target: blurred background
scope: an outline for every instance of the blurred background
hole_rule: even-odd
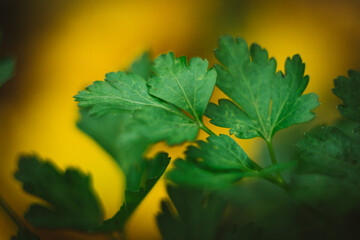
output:
[[[102,80],[105,73],[124,69],[144,51],[151,50],[153,57],[171,50],[178,56],[198,56],[208,59],[211,65],[215,62],[213,51],[221,34],[229,34],[242,37],[249,43],[256,42],[267,49],[270,56],[274,56],[278,63],[278,69],[282,70],[286,57],[299,53],[306,64],[306,73],[311,76],[307,92],[316,92],[320,98],[321,105],[316,111],[319,117],[311,124],[330,123],[338,116],[336,105],[340,102],[331,93],[334,78],[340,75],[346,75],[348,69],[360,70],[360,0],[305,0],[301,1],[279,0],[268,1],[264,0],[197,0],[166,1],[158,0],[134,0],[128,1],[100,0],[0,0],[0,27],[4,33],[0,50],[1,56],[12,55],[17,59],[16,76],[0,89],[0,194],[5,197],[18,214],[22,215],[30,203],[38,200],[24,193],[19,183],[15,181],[13,175],[15,171],[19,154],[35,152],[54,161],[58,167],[76,166],[92,175],[95,188],[104,206],[106,217],[110,217],[119,209],[123,196],[123,176],[116,164],[96,143],[76,128],[75,123],[78,118],[78,108],[72,96],[96,80]],[[146,198],[130,220],[126,228],[129,239],[161,239],[154,217],[159,211],[160,200],[166,196],[164,181],[160,181]],[[0,209],[0,240],[7,239],[17,231],[16,227]],[[69,233],[44,233],[44,239],[71,239],[86,239]],[[258,140],[240,141],[242,147],[256,160],[257,149],[252,147]],[[182,156],[183,146],[170,149],[171,157]],[[222,94],[216,90],[212,102]],[[167,147],[160,144],[154,150]],[[205,134],[200,133],[199,138],[205,138]]]

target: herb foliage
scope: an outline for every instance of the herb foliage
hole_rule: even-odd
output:
[[[62,171],[35,155],[25,155],[20,158],[18,170],[15,176],[23,185],[25,191],[46,201],[50,205],[33,204],[24,216],[34,228],[69,229],[90,233],[107,234],[113,237],[115,232],[123,233],[126,222],[168,167],[170,160],[167,153],[161,152],[151,159],[145,157],[147,151],[155,142],[164,141],[170,145],[193,142],[186,150],[184,159],[174,159],[174,167],[167,172],[169,199],[163,199],[157,221],[163,239],[223,239],[356,239],[359,233],[354,220],[360,217],[360,152],[359,127],[353,127],[352,131],[347,131],[341,126],[326,126],[309,131],[296,145],[298,158],[279,164],[273,146],[273,137],[280,130],[312,120],[315,116],[313,110],[319,105],[317,95],[313,93],[304,94],[310,76],[304,75],[305,65],[298,54],[286,59],[284,73],[276,70],[277,64],[274,58],[269,58],[267,51],[255,43],[249,47],[243,39],[224,36],[219,39],[219,46],[214,53],[219,62],[211,69],[207,61],[200,58],[175,57],[174,53],[163,54],[151,62],[149,53],[145,53],[130,66],[129,70],[105,74],[105,81],[97,81],[75,96],[80,108],[81,119],[76,125],[107,151],[122,170],[126,179],[125,200],[118,212],[111,219],[103,219],[102,208],[91,186],[90,176],[72,167]],[[360,121],[360,73],[349,70],[349,77],[341,76],[336,79],[333,93],[344,101],[339,107],[340,114],[351,123]],[[249,156],[231,136],[214,133],[202,120],[205,114],[213,125],[229,129],[229,134],[241,139],[262,138],[266,143],[271,165],[267,167],[261,166]],[[4,82],[11,76],[13,63],[6,60],[0,64],[0,84]],[[215,84],[229,99],[220,99],[217,104],[209,103]],[[12,239],[33,239],[33,234],[25,229],[20,229],[18,236]],[[209,135],[206,141],[194,141],[200,129]],[[254,179],[254,185],[241,181],[248,178]],[[286,170],[289,177],[282,177]]]

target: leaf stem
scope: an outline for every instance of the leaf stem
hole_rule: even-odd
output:
[[[268,148],[269,151],[272,164],[274,166],[278,164],[277,161],[274,150],[272,144],[272,140],[266,140]],[[284,183],[285,183],[285,182],[281,175],[279,171],[276,172],[277,176],[277,179],[278,177],[279,182]]]
[[[2,196],[0,194],[0,206],[5,212],[13,221],[19,228],[24,229],[30,231],[13,209],[9,206]]]
[[[198,122],[200,128],[208,134],[211,135],[217,135],[205,125],[203,125],[205,124],[201,121]]]
[[[289,189],[289,187],[287,183],[281,178],[281,181],[279,178],[272,176],[274,175],[269,174],[265,174],[262,176],[261,177],[270,182],[282,188],[286,191],[290,190]],[[256,163],[257,162],[252,161],[253,166],[254,166],[257,171],[262,171],[265,169]]]

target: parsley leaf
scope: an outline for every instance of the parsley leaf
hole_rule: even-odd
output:
[[[150,94],[175,105],[191,114],[199,122],[200,122],[213,91],[216,80],[216,72],[213,68],[208,71],[208,62],[199,58],[191,58],[188,65],[187,62],[186,57],[175,58],[174,54],[171,51],[170,53],[159,56],[154,62],[153,70],[155,74],[150,79],[148,83],[150,87],[149,92]]]
[[[359,96],[360,88],[360,73],[352,70],[348,71],[349,78],[344,76],[340,76],[334,80],[335,88],[331,91],[338,97],[342,99],[343,103],[338,106],[338,110],[343,117],[354,121],[360,122],[360,94]],[[360,128],[357,129],[360,130]]]
[[[1,60],[0,63],[0,87],[12,77],[14,73],[15,63],[15,59],[11,57],[7,57],[7,58]],[[0,43],[2,37],[1,30],[0,32]]]
[[[178,144],[186,141],[195,139],[199,130],[199,125],[192,120],[187,118],[188,117],[177,109],[174,109],[174,112],[166,111],[162,109],[151,108],[147,108],[133,113],[133,121],[127,125],[127,131],[137,135],[141,135],[143,140],[147,140],[153,143],[164,140],[170,145]]]
[[[189,146],[186,152],[186,161],[179,159],[174,162],[175,168],[166,175],[172,181],[178,184],[190,186],[198,186],[206,188],[219,188],[230,185],[234,182],[239,180],[244,176],[246,172],[251,172],[255,170],[254,164],[241,148],[233,139],[226,135],[212,135],[207,138],[207,142],[201,141],[197,141],[198,147],[193,146]]]
[[[270,142],[274,134],[279,130],[298,123],[302,123],[312,119],[314,115],[311,111],[319,105],[317,101],[317,96],[313,93],[302,95],[309,81],[309,77],[304,75],[305,66],[302,61],[299,55],[295,55],[292,59],[288,58],[285,64],[285,75],[281,72],[276,72],[276,62],[274,58],[269,59],[267,51],[256,44],[252,44],[249,50],[245,40],[238,38],[234,39],[229,36],[225,36],[219,39],[219,48],[215,50],[215,55],[222,65],[214,65],[218,74],[217,85],[226,95],[230,97],[233,101],[223,99],[219,101],[219,105],[213,104],[209,104],[206,114],[211,119],[211,123],[221,127],[231,128],[230,133],[239,138],[246,138],[261,137],[268,142]]]
[[[133,190],[139,190],[140,180],[142,177],[137,169],[139,165],[143,160],[143,155],[147,148],[150,142],[143,138],[141,138],[141,135],[134,134],[128,131],[128,125],[131,120],[131,115],[126,113],[114,115],[92,116],[85,109],[81,109],[81,118],[77,124],[80,129],[95,140],[102,148],[108,152],[119,166],[120,166],[126,177],[127,187]]]
[[[339,129],[335,127],[327,126],[320,129],[316,129],[307,134],[296,144],[303,161],[310,163],[311,168],[317,171],[323,170],[323,174],[333,175],[341,177],[356,177],[356,174],[352,173],[355,170],[360,170],[360,146],[351,138]]]
[[[107,73],[105,77],[105,81],[96,81],[85,90],[80,92],[75,97],[79,103],[79,107],[90,108],[90,114],[102,115],[111,109],[132,111],[140,109],[144,107],[166,108],[170,111],[172,110],[165,106],[157,99],[149,95],[148,92],[146,82],[143,78],[135,74],[120,72]]]
[[[207,138],[207,142],[203,141],[197,141],[198,147],[193,146],[189,146],[186,152],[186,160],[176,159],[174,163],[174,167],[171,171],[167,173],[167,178],[173,182],[182,186],[199,187],[212,190],[228,187],[239,180],[245,177],[261,177],[273,182],[277,180],[271,175],[281,170],[286,170],[294,167],[294,162],[290,162],[273,166],[263,169],[250,159],[242,149],[230,136],[220,134],[220,136],[212,135]]]
[[[107,151],[118,164],[121,165],[121,158],[120,153],[121,149],[118,145],[118,139],[120,135],[126,131],[125,128],[126,124],[131,120],[131,114],[112,114],[104,115],[99,117],[95,116],[91,116],[86,109],[80,109],[80,118],[77,123],[77,127],[96,141],[103,149]]]
[[[292,194],[299,200],[308,204],[325,216],[342,216],[345,214],[355,214],[360,198],[360,145],[338,128],[329,126],[313,130],[297,143],[298,150],[302,154],[297,176],[293,177],[292,184]]]
[[[211,169],[215,171],[227,171],[231,170],[238,171],[251,171],[255,169],[252,161],[238,144],[230,137],[226,135],[221,134],[218,136],[212,135],[207,138],[207,142],[202,141],[198,141],[197,143],[199,147],[189,146],[186,152],[187,159],[192,161],[196,161],[200,160],[198,164],[205,168]]]
[[[152,62],[150,58],[150,53],[148,52],[144,52],[141,56],[136,59],[131,65],[129,72],[134,73],[140,76],[144,79],[147,80],[149,77],[151,73],[151,70]]]
[[[163,124],[165,127],[167,123],[176,126],[176,121],[166,123],[166,118],[160,117],[167,113],[160,112],[159,116],[153,112],[157,109],[142,110],[134,113],[130,112],[125,112],[114,114],[108,114],[100,116],[91,116],[87,110],[81,109],[81,118],[78,123],[78,127],[92,138],[108,152],[119,165],[123,171],[126,178],[125,200],[119,211],[111,218],[105,221],[95,231],[103,232],[122,231],[126,222],[157,181],[163,174],[169,163],[170,159],[166,153],[159,153],[154,159],[145,159],[143,156],[149,145],[168,136],[168,141],[172,141],[172,132],[170,127],[166,129],[162,128],[162,133],[159,132],[155,135],[152,134],[154,127],[161,129],[155,124]],[[130,72],[141,73],[144,79],[148,78],[143,70],[147,68],[150,64],[149,55],[145,53],[131,65]],[[143,118],[142,113],[145,113],[145,119],[152,115],[156,118],[155,121],[142,121]],[[180,131],[185,131],[181,127]],[[178,142],[183,140],[174,140]]]
[[[90,116],[86,110],[81,110],[81,118],[78,124],[79,128],[91,137],[108,152],[119,165],[123,171],[126,179],[125,201],[121,208],[112,218],[107,220],[95,230],[100,232],[123,231],[124,225],[128,219],[153,186],[162,175],[169,164],[170,160],[166,153],[159,153],[154,159],[145,159],[143,156],[150,142],[143,138],[136,132],[129,131],[128,127],[129,115],[125,114],[118,115]]]
[[[213,193],[208,193],[202,190],[180,187],[167,186],[167,190],[170,198],[176,209],[177,214],[175,213],[168,200],[163,200],[161,204],[162,212],[157,216],[157,220],[160,231],[164,240],[181,240],[185,239],[192,240],[205,239],[209,240],[213,239],[217,239],[217,233],[227,203],[219,196]]]
[[[41,204],[32,204],[25,215],[27,221],[37,228],[62,229],[68,229],[88,231],[99,225],[103,217],[102,209],[94,192],[91,186],[91,178],[78,170],[69,167],[64,173],[56,168],[51,162],[42,160],[37,155],[25,155],[20,157],[18,168],[19,168],[15,174],[15,178],[23,183],[23,189],[30,194],[38,197],[46,201],[47,205]]]
[[[6,82],[12,77],[14,73],[15,61],[13,58],[9,57],[0,61],[0,86],[1,86]]]
[[[195,121],[186,115],[179,109],[150,95],[146,84],[146,80],[135,74],[120,72],[107,74],[105,81],[99,81],[95,82],[84,91],[82,91],[75,97],[81,107],[90,108],[90,114],[103,115],[109,112],[114,111],[133,113],[134,125],[142,129],[134,131],[141,132],[143,136],[154,141],[166,140],[170,144],[176,144],[181,143],[187,140],[192,140],[196,137],[199,127]],[[175,125],[182,134],[178,135],[174,135],[169,129],[173,129]],[[154,131],[155,128],[160,131]],[[142,124],[137,123],[142,122]]]
[[[173,182],[181,186],[194,187],[202,188],[210,190],[219,189],[231,186],[235,182],[243,178],[245,174],[242,172],[233,171],[225,172],[227,171],[221,172],[213,171],[202,168],[195,162],[187,160],[176,159],[174,163],[175,169],[166,174],[167,178]]]
[[[125,201],[121,208],[112,218],[105,221],[96,231],[112,231],[117,230],[122,231],[125,224],[128,219],[155,184],[161,176],[162,176],[170,161],[170,159],[166,153],[159,153],[155,158],[141,162],[143,163],[141,170],[142,174],[145,178],[145,182],[139,190],[135,191],[125,191]]]

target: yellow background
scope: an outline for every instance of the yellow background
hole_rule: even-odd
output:
[[[286,57],[300,53],[306,65],[306,73],[310,75],[310,83],[307,91],[315,91],[320,97],[321,106],[316,111],[320,117],[316,122],[329,123],[338,115],[335,110],[338,100],[331,94],[332,80],[339,75],[345,75],[349,68],[360,71],[360,1],[279,1],[234,1],[201,0],[163,1],[159,0],[145,1],[80,0],[76,1],[8,0],[0,3],[0,23],[4,37],[1,47],[2,53],[15,55],[17,59],[16,77],[0,90],[0,193],[21,216],[31,201],[38,201],[23,192],[19,183],[13,179],[19,153],[37,152],[42,156],[53,160],[58,167],[76,166],[92,175],[95,188],[104,206],[106,217],[110,217],[119,209],[122,199],[123,178],[120,170],[107,154],[89,138],[76,128],[75,123],[78,117],[77,107],[72,97],[93,81],[102,79],[105,73],[126,68],[133,59],[145,50],[151,49],[154,57],[171,50],[178,56],[199,56],[209,59],[211,64],[215,62],[212,51],[216,46],[217,38],[222,34],[240,35],[249,43],[256,42],[269,51],[269,55],[277,58],[278,68],[282,69]],[[164,181],[160,181],[146,198],[127,224],[127,235],[129,239],[161,239],[154,217],[159,211],[159,201],[165,197]],[[0,209],[0,240],[7,239],[16,232],[16,227]],[[42,232],[43,239],[87,239],[87,237],[65,233]],[[252,156],[257,152],[250,145],[255,141],[239,141]],[[181,156],[182,146],[171,149],[171,156]],[[156,149],[167,148],[160,143]],[[200,138],[206,137],[205,133],[200,133]],[[103,239],[99,236],[90,239]]]

